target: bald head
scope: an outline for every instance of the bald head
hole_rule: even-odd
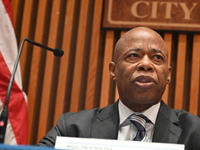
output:
[[[168,56],[168,52],[166,44],[163,39],[158,33],[151,29],[146,27],[138,27],[134,28],[125,33],[118,41],[116,44],[115,49],[113,60],[116,64],[118,58],[122,52],[126,49],[128,49],[132,47],[128,47],[134,42],[139,42],[143,41],[147,43],[147,42],[151,42],[152,44],[157,43],[159,43],[160,47],[162,47],[162,49],[166,56]]]

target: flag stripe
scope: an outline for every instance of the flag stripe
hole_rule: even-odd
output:
[[[10,0],[2,0],[3,3],[7,13],[8,13],[11,23],[13,24],[12,11],[11,7]]]
[[[5,99],[9,80],[10,80],[11,73],[13,68],[17,53],[17,47],[15,35],[12,20],[12,13],[11,9],[10,0],[0,0],[0,14],[0,49],[0,69],[1,67],[0,76],[0,100],[4,103],[5,103]],[[9,103],[9,114],[8,112],[9,116],[8,124],[6,132],[5,143],[10,144],[27,144],[28,136],[28,121],[27,102],[26,97],[22,90],[21,79],[20,68],[18,67],[10,96]],[[11,142],[16,140],[16,143]],[[13,134],[14,131],[14,136]]]
[[[9,109],[9,120],[11,124],[12,128],[14,132],[17,143],[18,144],[27,144],[28,130],[28,122],[27,109],[27,105],[24,97],[23,90],[22,92],[16,83],[17,82],[13,82],[12,91],[10,96]],[[7,66],[1,53],[0,51],[0,67],[3,71],[4,72],[0,71],[0,96],[3,103],[5,103],[5,99],[8,85],[9,80],[11,75],[9,70]],[[8,140],[8,144],[10,144],[9,142]]]

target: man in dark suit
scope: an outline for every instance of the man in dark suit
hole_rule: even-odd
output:
[[[138,135],[143,140],[150,142],[175,143],[185,144],[185,150],[200,150],[200,144],[199,140],[200,136],[200,119],[197,117],[183,110],[175,110],[167,106],[161,99],[167,84],[170,83],[171,72],[171,68],[168,64],[168,53],[166,44],[160,35],[151,29],[144,27],[139,27],[131,30],[122,36],[116,44],[114,53],[113,60],[109,65],[110,74],[112,79],[116,81],[119,94],[119,100],[113,104],[101,109],[97,108],[89,110],[85,110],[75,113],[69,112],[61,116],[56,126],[52,128],[42,140],[37,144],[41,146],[54,146],[55,144],[56,136],[78,137],[91,138],[116,139],[121,140],[135,140]],[[131,118],[130,116],[145,116],[146,120],[142,117],[145,123],[142,125],[145,127],[144,134],[140,132],[137,126]]]

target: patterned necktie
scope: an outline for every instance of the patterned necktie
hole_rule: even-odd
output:
[[[146,133],[145,125],[148,120],[149,122],[149,119],[143,115],[138,115],[134,114],[130,116],[129,119],[135,126],[137,129],[138,130],[135,137],[134,137],[133,141],[137,141],[148,142],[149,140]]]

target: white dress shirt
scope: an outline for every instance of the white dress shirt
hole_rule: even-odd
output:
[[[131,114],[136,113],[138,114],[138,113],[131,110],[120,101],[122,100],[119,100],[119,106],[118,104],[119,112],[119,125],[118,136],[118,140],[133,140],[137,132],[137,130],[135,126],[127,119]],[[140,113],[139,114],[142,114],[146,116],[152,123],[146,123],[146,125],[145,127],[147,135],[149,139],[149,142],[152,142],[153,135],[154,131],[154,127],[157,116],[160,106],[160,102],[152,106],[148,109]]]

